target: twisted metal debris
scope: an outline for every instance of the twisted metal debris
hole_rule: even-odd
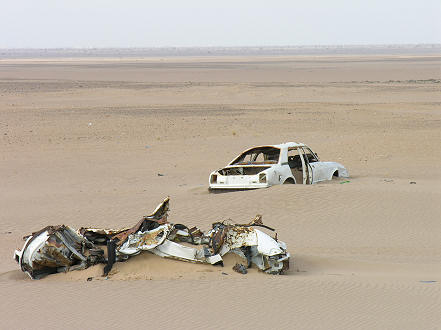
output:
[[[115,230],[95,228],[81,228],[77,231],[65,225],[53,226],[48,226],[28,236],[24,236],[25,243],[22,249],[15,251],[14,256],[21,269],[33,279],[37,279],[53,273],[82,269],[98,264],[105,264],[104,275],[108,274],[115,262],[126,260],[144,251],[152,253],[162,257],[197,263],[206,263],[216,265],[223,265],[223,256],[228,253],[234,253],[246,260],[248,268],[254,265],[261,270],[270,274],[281,274],[289,268],[289,254],[286,249],[286,244],[277,239],[277,233],[274,238],[255,227],[265,228],[273,232],[275,230],[264,225],[260,214],[248,224],[228,224],[224,222],[217,222],[212,224],[212,229],[204,233],[197,227],[189,228],[182,224],[175,224],[168,222],[169,198],[165,198],[151,215],[145,216],[133,227]],[[189,247],[179,243],[189,243]]]

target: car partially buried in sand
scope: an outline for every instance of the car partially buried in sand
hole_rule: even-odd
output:
[[[335,162],[324,162],[319,160],[318,155],[311,150],[307,145],[300,143],[292,142],[288,142],[277,145],[269,145],[254,147],[243,152],[232,161],[225,167],[211,173],[209,177],[209,189],[249,189],[264,188],[280,184],[313,184],[322,181],[331,180],[335,177],[348,177],[348,171],[342,164]]]

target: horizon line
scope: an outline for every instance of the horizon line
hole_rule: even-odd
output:
[[[280,49],[287,48],[327,48],[356,47],[360,48],[369,47],[426,47],[441,47],[441,42],[439,43],[373,43],[359,44],[353,43],[331,44],[312,44],[292,45],[288,44],[284,45],[254,45],[232,46],[219,45],[215,46],[201,46],[197,45],[191,46],[175,46],[171,45],[163,46],[79,46],[57,47],[59,46],[49,47],[0,47],[1,51],[10,50],[95,50],[118,49],[193,49],[197,48],[202,49],[254,49],[258,48],[265,49],[272,49],[276,48]]]

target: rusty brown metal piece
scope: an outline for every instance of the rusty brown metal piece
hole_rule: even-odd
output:
[[[168,218],[169,204],[169,196],[162,201],[151,215],[145,216],[137,222],[133,227],[116,230],[110,229],[109,230],[103,229],[99,229],[81,228],[79,232],[82,235],[92,240],[97,238],[101,238],[105,240],[115,240],[117,246],[120,246],[130,235],[135,233],[139,231],[144,231],[153,229],[162,224],[168,223],[167,218]]]
[[[79,234],[91,241],[91,242],[104,244],[113,237],[118,234],[129,229],[130,228],[124,228],[116,230],[114,229],[89,228],[81,227],[78,231]]]
[[[262,215],[258,214],[259,215],[256,215],[254,219],[248,224],[250,225],[263,225]]]
[[[227,226],[221,225],[220,224],[214,229],[217,229],[212,236],[209,242],[209,246],[212,248],[214,253],[217,254],[219,251],[225,240],[227,233]]]

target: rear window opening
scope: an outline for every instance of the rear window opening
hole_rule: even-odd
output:
[[[236,158],[230,165],[251,165],[272,164],[277,164],[279,160],[280,152],[280,148],[270,147],[257,147],[249,150],[243,153]]]

